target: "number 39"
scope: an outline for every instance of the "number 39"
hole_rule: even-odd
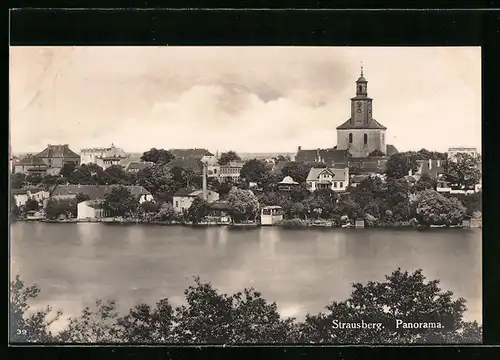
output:
[[[24,329],[17,329],[16,332],[17,335],[27,335],[27,331]]]

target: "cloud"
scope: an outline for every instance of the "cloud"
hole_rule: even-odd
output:
[[[388,128],[388,137],[400,149],[414,145],[434,149],[466,143],[480,145],[480,51],[473,48],[381,48],[223,47],[85,47],[11,48],[11,137],[14,151],[40,151],[48,142],[67,143],[73,148],[119,143],[128,151],[141,151],[152,146],[163,147],[208,147],[213,150],[229,148],[241,151],[294,151],[298,145],[315,148],[336,145],[336,127],[350,117],[350,99],[354,94],[354,82],[359,73],[359,61],[364,59],[370,94],[374,99],[374,117]],[[451,129],[454,133],[444,141],[441,134]]]

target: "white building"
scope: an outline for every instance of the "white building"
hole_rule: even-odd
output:
[[[237,181],[240,177],[240,173],[245,163],[246,162],[238,161],[234,161],[236,162],[231,162],[227,164],[223,165],[220,166],[220,170],[219,175],[218,177],[220,181],[228,181],[226,180]]]
[[[338,192],[345,191],[349,184],[349,170],[346,166],[346,168],[311,168],[307,177],[306,182],[307,187],[310,191],[314,191],[317,189],[330,189]]]
[[[448,149],[448,158],[453,159],[457,154],[462,153],[468,154],[474,157],[478,157],[478,153],[477,148],[473,147],[452,147]]]
[[[124,151],[123,149],[115,147],[113,143],[111,146],[106,148],[89,148],[81,150],[81,164],[87,164],[91,163],[96,164],[100,166],[104,169],[114,165],[121,165],[124,160],[128,159],[128,155]]]
[[[87,200],[77,204],[77,220],[92,220],[101,218],[105,216],[105,212],[102,208],[102,200]]]
[[[216,192],[210,190],[206,190],[206,193],[204,197],[203,190],[194,190],[182,189],[174,194],[173,199],[173,206],[176,212],[181,213],[188,210],[195,198],[201,198],[205,197],[205,199],[208,203],[212,203],[219,200],[219,194]]]
[[[29,198],[28,192],[26,190],[18,189],[12,189],[11,192],[14,198],[14,200],[16,203],[17,207],[21,207],[25,205]]]
[[[201,158],[201,162],[207,165],[207,177],[210,178],[218,178],[220,173],[220,165],[218,164],[218,160],[217,156],[213,155],[206,155]]]

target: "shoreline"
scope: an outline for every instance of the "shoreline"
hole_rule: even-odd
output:
[[[91,220],[79,220],[73,219],[59,220],[37,219],[17,219],[10,222],[33,222],[57,224],[79,224],[86,223],[112,225],[137,225],[160,226],[179,226],[199,228],[208,227],[222,227],[246,229],[255,229],[263,227],[278,227],[287,230],[333,229],[380,229],[403,230],[449,229],[481,229],[483,226],[473,226],[453,225],[449,226],[433,225],[429,226],[417,225],[400,225],[388,224],[373,226],[356,227],[355,225],[346,226],[342,226],[328,224],[314,223],[306,223],[302,220],[304,223],[299,225],[286,223],[270,225],[262,225],[258,223],[238,223],[234,224],[226,223],[208,222],[195,224],[186,222],[178,222],[142,221],[135,219],[127,219],[123,220],[117,219]],[[290,221],[296,221],[297,219],[287,220]]]

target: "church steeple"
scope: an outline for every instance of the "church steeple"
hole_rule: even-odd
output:
[[[357,79],[356,84],[356,95],[359,96],[367,96],[367,81],[364,77],[363,69],[363,65],[361,61],[361,68],[360,77]]]

